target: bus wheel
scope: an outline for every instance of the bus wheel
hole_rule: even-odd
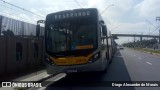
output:
[[[109,63],[111,64],[112,62],[112,58]]]
[[[102,71],[99,72],[103,74],[107,73],[107,67],[104,67],[106,68]]]
[[[101,72],[103,73],[107,73],[108,69],[108,64],[109,66],[108,62],[109,63],[108,61],[103,71]]]

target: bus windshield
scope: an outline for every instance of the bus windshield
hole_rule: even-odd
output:
[[[96,33],[97,35],[96,29],[96,25],[91,23],[88,23],[84,21],[85,22],[78,22],[80,23],[74,22],[59,22],[53,23],[49,25],[48,24],[48,28],[46,36],[46,42],[47,50],[54,52],[69,51],[77,50],[92,49],[97,47],[97,43],[96,45],[97,40]]]

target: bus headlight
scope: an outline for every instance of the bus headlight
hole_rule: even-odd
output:
[[[45,59],[46,63],[47,63],[51,65],[55,65],[55,64],[50,58],[46,57]]]
[[[88,61],[88,63],[92,63],[96,61],[96,60],[100,58],[100,52],[99,52],[95,54],[91,57],[90,58]]]

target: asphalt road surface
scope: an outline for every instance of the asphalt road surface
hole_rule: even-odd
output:
[[[69,74],[64,78],[55,83],[52,84],[47,87],[46,86],[46,90],[88,90],[160,90],[160,87],[107,87],[107,85],[111,80],[111,82],[122,81],[160,81],[160,56],[156,56],[151,54],[145,53],[138,51],[126,48],[123,50],[117,50],[117,52],[116,52],[112,62],[108,68],[108,69],[107,73],[96,72],[80,73]],[[102,84],[106,84],[106,86],[104,85],[100,85]],[[80,85],[85,85],[83,86],[78,86]]]

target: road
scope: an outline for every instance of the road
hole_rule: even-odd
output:
[[[52,84],[47,87],[46,86],[46,90],[53,90],[51,89],[58,90],[107,90],[105,89],[110,90],[160,90],[160,87],[120,87],[122,88],[116,87],[100,87],[97,85],[96,87],[96,84],[98,84],[102,82],[107,84],[108,81],[149,81],[160,81],[160,56],[157,56],[150,54],[138,51],[133,50],[128,48],[123,49],[125,50],[117,50],[112,62],[108,68],[108,69],[107,73],[94,72],[84,73],[76,73],[67,75],[66,77],[62,79],[57,82]],[[84,82],[90,82],[95,83],[94,85],[90,85],[90,87],[74,87],[74,85],[78,85],[83,83]],[[71,85],[63,87],[63,85],[68,85],[68,83],[71,84]],[[75,81],[77,82],[73,82],[69,83],[69,81]]]

